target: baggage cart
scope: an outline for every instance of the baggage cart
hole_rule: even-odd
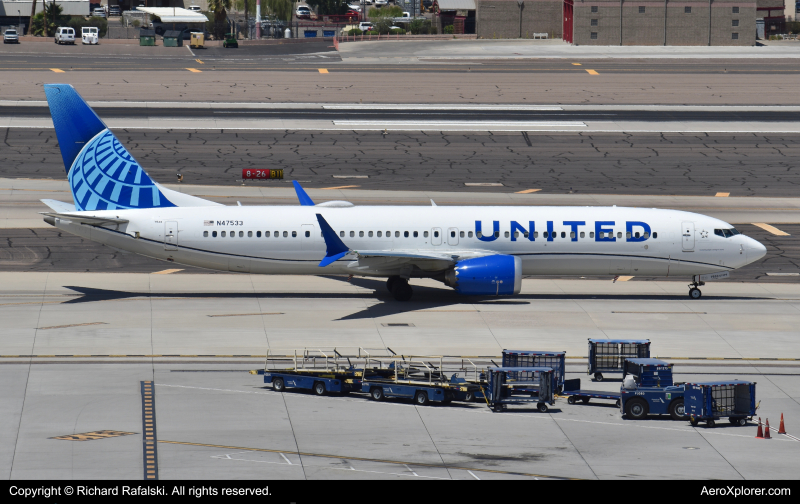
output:
[[[686,383],[685,404],[687,414],[692,425],[697,426],[701,421],[705,421],[707,427],[714,427],[720,418],[727,417],[731,424],[739,426],[746,425],[748,419],[752,419],[758,407],[756,400],[756,382],[736,380],[695,383]]]
[[[502,367],[549,367],[553,369],[556,389],[556,393],[560,394],[564,387],[565,373],[565,351],[533,351],[503,350],[502,355]]]
[[[620,391],[620,410],[624,418],[637,420],[643,419],[650,415],[662,415],[669,414],[673,420],[679,420],[686,419],[684,401],[685,385],[674,385],[672,374],[672,364],[661,360],[648,358],[634,358],[625,360],[623,382]]]
[[[588,345],[589,349],[587,374],[593,375],[595,381],[603,381],[604,377],[603,373],[612,374],[622,374],[625,358],[650,358],[650,340],[608,339],[588,339]]]
[[[190,45],[191,48],[204,48],[204,32],[191,32]]]
[[[555,388],[554,377],[554,369],[547,367],[490,367],[487,369],[488,375],[488,389],[486,393],[488,397],[488,403],[491,409],[496,412],[503,411],[509,404],[516,405],[535,403],[539,412],[548,412],[548,404],[553,405]]]
[[[389,377],[377,375],[365,376],[361,382],[361,391],[368,393],[373,400],[382,401],[387,398],[412,399],[415,404],[421,406],[437,403],[447,404],[456,398],[456,392],[462,384],[451,382],[442,372],[442,357],[409,357],[399,356],[393,358],[389,367],[393,372],[393,376]],[[439,365],[432,364],[435,359],[439,359]]]
[[[620,407],[621,392],[610,392],[581,389],[581,379],[572,379],[570,380],[565,380],[562,395],[568,396],[567,403],[574,404],[581,402],[587,405],[592,399],[609,400],[614,401],[616,407]]]

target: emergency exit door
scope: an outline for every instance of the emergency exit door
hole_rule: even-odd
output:
[[[164,244],[165,250],[177,250],[178,244],[178,229],[177,222],[173,221],[165,221]]]
[[[695,227],[693,222],[682,222],[682,242],[683,250],[686,251],[694,250],[695,238]]]

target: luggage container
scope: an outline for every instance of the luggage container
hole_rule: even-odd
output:
[[[687,414],[692,425],[697,426],[699,422],[705,421],[707,427],[714,427],[719,419],[727,416],[729,421],[732,425],[743,426],[747,424],[747,419],[751,420],[756,413],[758,406],[756,402],[756,382],[730,380],[699,383],[686,383],[685,404]]]
[[[589,350],[587,374],[594,375],[594,381],[603,381],[604,377],[603,373],[622,374],[625,359],[636,358],[650,358],[650,340],[596,339],[588,339]]]
[[[517,405],[531,403],[535,403],[539,412],[548,412],[548,404],[553,405],[555,386],[553,369],[546,367],[490,367],[487,369],[488,375],[488,389],[486,393],[488,397],[488,404],[493,411],[498,412],[505,410],[508,405]]]
[[[650,415],[662,415],[669,414],[673,420],[686,420],[684,400],[685,385],[674,385],[672,374],[672,364],[661,360],[648,358],[625,359],[623,382],[620,391],[620,409],[623,416],[628,419],[643,419]]]
[[[502,355],[502,367],[548,367],[554,369],[554,377],[557,394],[563,390],[565,377],[565,351],[533,351],[503,350]]]
[[[191,32],[190,45],[191,48],[204,48],[204,32]]]

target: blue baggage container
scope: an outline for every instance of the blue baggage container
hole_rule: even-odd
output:
[[[565,377],[565,351],[533,351],[503,350],[502,355],[502,367],[548,367],[553,369],[556,389],[558,394],[563,390]]]
[[[756,413],[758,406],[756,402],[756,382],[736,380],[721,381],[686,384],[685,402],[686,412],[692,425],[696,426],[701,420],[706,422],[707,427],[713,427],[720,418],[727,417],[732,425],[744,426]]]
[[[624,360],[631,358],[650,358],[650,340],[612,339],[588,339],[588,367],[587,374],[594,375],[595,382],[604,380],[603,373],[623,374],[624,370]]]
[[[536,403],[539,412],[548,412],[547,404],[553,405],[555,403],[554,396],[555,391],[554,372],[552,368],[542,367],[488,367],[488,389],[485,393],[488,397],[488,402],[493,411],[498,412],[502,411],[510,404]]]

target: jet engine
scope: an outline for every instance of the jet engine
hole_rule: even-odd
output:
[[[512,295],[517,294],[521,291],[522,262],[519,257],[507,255],[491,255],[482,257],[467,259],[457,262],[453,268],[445,273],[445,283],[461,294],[470,295]]]

